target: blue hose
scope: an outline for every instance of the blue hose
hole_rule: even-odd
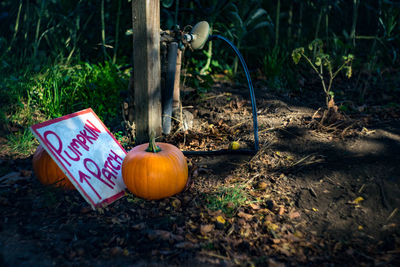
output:
[[[241,54],[235,45],[226,38],[222,36],[218,35],[211,35],[208,40],[219,39],[225,41],[234,51],[238,57],[242,65],[247,81],[249,89],[252,108],[253,121],[254,139],[255,141],[254,146],[254,150],[257,152],[259,149],[258,125],[257,119],[257,115],[256,102],[255,97],[254,90],[251,78],[247,65],[244,60]]]
[[[248,85],[250,94],[250,98],[252,107],[253,122],[254,138],[254,150],[248,150],[243,149],[235,150],[226,150],[226,149],[215,151],[184,151],[183,153],[186,155],[209,154],[211,155],[228,153],[237,154],[255,154],[259,149],[258,125],[257,116],[256,102],[255,97],[254,90],[250,74],[247,65],[237,47],[225,37],[218,35],[210,35],[207,41],[218,39],[225,41],[234,51],[238,57],[244,70]]]

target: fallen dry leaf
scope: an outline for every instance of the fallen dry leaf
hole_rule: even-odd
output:
[[[295,219],[300,217],[301,216],[299,212],[297,211],[293,211],[289,213],[289,218],[291,219]]]
[[[151,240],[159,239],[164,241],[172,239],[171,238],[172,233],[164,230],[153,230],[148,233],[148,238]]]
[[[214,229],[214,224],[208,224],[204,225],[201,225],[200,228],[200,233],[204,236],[206,235]]]
[[[277,231],[279,228],[279,226],[269,221],[266,221],[264,224],[267,228],[269,230]]]
[[[187,249],[195,248],[197,246],[191,242],[185,241],[183,242],[182,242],[175,244],[175,246],[176,248]]]
[[[176,210],[180,208],[181,206],[181,201],[179,199],[175,198],[174,198],[171,203],[171,204],[174,208]]]
[[[268,266],[271,267],[284,267],[285,265],[284,263],[276,261],[271,258],[269,258],[268,261]]]
[[[241,211],[237,213],[237,215],[242,218],[246,220],[247,221],[251,220],[253,217],[253,215],[245,213]]]
[[[216,217],[216,221],[222,224],[225,224],[226,220],[220,215]]]
[[[283,215],[285,211],[285,210],[284,206],[280,206],[279,209],[278,213],[279,215]]]
[[[249,206],[254,210],[260,210],[260,206],[259,205],[254,203],[250,203]]]
[[[143,230],[146,226],[144,222],[138,224],[136,224],[132,226],[132,229],[135,230]]]
[[[257,189],[264,190],[268,187],[268,184],[265,182],[262,181],[258,183],[257,188]]]

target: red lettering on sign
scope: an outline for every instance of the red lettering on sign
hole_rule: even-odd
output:
[[[89,183],[88,179],[91,179],[90,176],[89,176],[84,173],[80,171],[79,172],[79,179],[81,183],[86,182],[89,186],[92,189],[99,199],[103,199],[101,197],[91,184]]]
[[[69,146],[67,147],[69,148],[75,152],[75,154],[80,155],[78,156],[82,156],[82,153],[78,150],[79,148],[79,146],[77,142],[71,142]]]
[[[95,136],[91,131],[92,136],[88,136],[90,135],[86,134],[90,131],[86,129],[86,125],[83,130],[79,132],[81,136],[82,136],[91,144],[93,144],[92,140],[95,141],[96,141],[98,137],[97,133]]]
[[[80,157],[81,153],[77,150],[71,147],[71,145],[67,147],[71,149],[70,150],[74,152],[76,156],[75,158],[70,155],[67,151],[64,151],[64,152],[67,156],[69,158],[74,161],[79,161],[80,159]]]
[[[107,159],[104,165],[104,168],[107,169],[112,172],[116,175],[118,174],[118,172],[114,170],[108,160],[109,159]]]
[[[49,131],[44,132],[43,136],[46,141],[46,142],[48,145],[58,156],[60,158],[69,166],[71,166],[71,165],[62,155],[62,149],[63,147],[61,139],[58,136],[55,132],[49,130]],[[49,135],[51,135],[55,136],[58,142],[58,146],[56,148],[50,141],[48,138]]]
[[[102,173],[105,178],[111,182],[111,178],[116,179],[118,178],[111,172],[107,169],[106,168],[102,168]]]
[[[93,159],[85,158],[83,162],[86,169],[86,170],[96,178],[106,185],[110,188],[113,189],[113,186],[115,186],[115,184],[113,181],[109,180],[109,182],[113,185],[111,185],[108,183],[103,179],[102,180],[100,168],[98,166],[95,161],[91,160]],[[92,170],[89,165],[91,165],[93,166],[95,170]],[[90,162],[92,164],[87,164]]]
[[[93,136],[98,137],[98,134],[95,132],[101,133],[101,131],[91,122],[89,121],[91,120],[87,120],[84,128],[92,134]]]
[[[89,147],[86,144],[86,139],[81,135],[79,133],[76,137],[77,140],[85,150],[89,151]],[[75,140],[74,138],[73,140]]]
[[[68,150],[63,151],[63,147],[62,142],[58,135],[52,131],[46,131],[43,135],[49,146],[69,167],[72,164],[66,159],[68,158],[74,161],[79,161],[82,154],[79,150],[81,148],[86,149],[84,150],[89,151],[90,147],[86,143],[94,144],[92,142],[97,140],[101,131],[91,122],[88,119],[84,126],[84,130],[81,130],[77,136],[73,138],[69,145],[67,146]],[[48,138],[48,135],[54,135],[58,141],[58,145],[56,146],[51,143]],[[61,154],[63,153],[67,156],[65,157]],[[88,134],[90,132],[91,136]]]
[[[123,159],[112,150],[109,151],[111,152],[107,158],[107,160],[112,167],[112,168],[116,170],[120,170],[121,168],[121,166]],[[115,167],[112,163],[113,160],[117,162],[119,164],[116,166]]]

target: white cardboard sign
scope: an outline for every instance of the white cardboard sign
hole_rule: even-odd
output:
[[[126,155],[126,152],[93,111],[90,107],[84,110],[32,126],[31,130],[49,154],[70,180],[75,187],[92,207],[93,209],[107,205],[122,197],[124,194],[125,185],[122,179],[121,169],[123,160]]]

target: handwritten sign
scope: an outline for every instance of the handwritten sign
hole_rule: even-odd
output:
[[[122,197],[124,194],[125,185],[122,179],[121,170],[122,162],[127,153],[93,111],[91,108],[31,126],[31,130],[49,154],[62,170],[85,199],[93,208],[105,206]]]

